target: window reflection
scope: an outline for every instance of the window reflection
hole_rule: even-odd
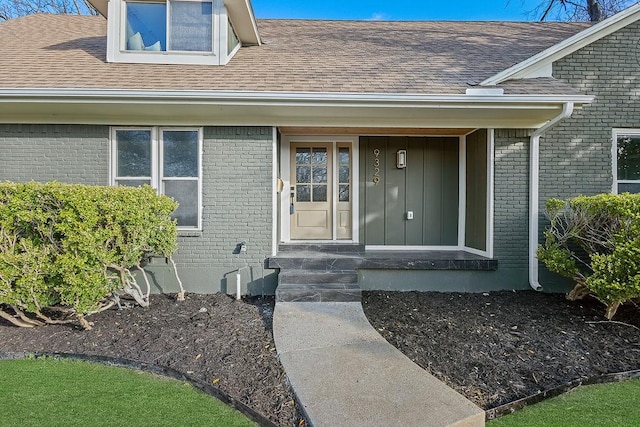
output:
[[[316,202],[326,202],[327,200],[327,186],[325,185],[314,185],[313,188],[313,201]]]
[[[313,169],[313,183],[326,183],[327,181],[327,168],[325,167],[319,167],[315,166]]]
[[[296,169],[296,182],[301,183],[310,183],[311,181],[311,167],[307,166],[297,166]]]
[[[339,185],[339,201],[342,202],[349,202],[350,198],[349,189],[349,185],[341,185],[343,184]]]
[[[328,157],[326,148],[314,148],[312,152],[312,159],[314,164],[326,164],[327,162]]]
[[[619,136],[617,142],[618,159],[617,163],[618,169],[617,174],[619,180],[640,180],[640,136],[628,136]]]
[[[310,186],[308,185],[297,185],[296,188],[296,201],[299,202],[310,202],[311,200],[311,195]]]
[[[310,150],[309,148],[297,148],[296,151],[296,164],[310,164],[311,157]]]

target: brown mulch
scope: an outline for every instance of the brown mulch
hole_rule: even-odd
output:
[[[370,322],[385,338],[418,364],[486,410],[577,379],[608,373],[640,369],[640,307],[622,307],[614,320],[628,324],[605,322],[602,305],[594,301],[569,302],[561,295],[523,291],[481,294],[397,292],[363,292],[363,305]],[[0,319],[0,352],[48,352],[81,353],[125,358],[172,368],[205,382],[215,385],[235,399],[260,412],[281,426],[298,426],[302,418],[276,353],[272,333],[273,298],[251,298],[239,302],[224,294],[204,295],[188,294],[185,302],[176,302],[173,295],[153,295],[150,308],[112,309],[91,317],[95,325],[92,331],[84,331],[73,325],[53,325],[31,329],[17,328]]]
[[[271,329],[274,298],[250,299],[239,301],[222,294],[206,295],[188,294],[184,302],[176,302],[174,295],[156,295],[151,297],[151,305],[147,309],[139,307],[108,310],[88,318],[95,324],[93,330],[85,331],[74,325],[53,325],[29,329],[14,327],[0,318],[0,352],[45,352],[80,353],[130,359],[172,368],[217,387],[235,399],[260,412],[279,425],[288,426],[298,425],[300,419],[294,397],[276,353]]]
[[[640,309],[636,306],[623,306],[612,320],[626,324],[609,322],[603,317],[604,307],[596,301],[567,301],[563,295],[538,293],[531,291],[510,292],[506,291],[481,294],[398,292],[363,292],[363,308],[373,326],[390,342],[416,363],[486,410],[563,384],[575,379],[591,377],[608,373],[640,369]]]

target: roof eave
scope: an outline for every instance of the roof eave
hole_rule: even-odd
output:
[[[552,104],[572,102],[578,106],[591,103],[595,97],[588,95],[564,94],[546,94],[542,95],[520,94],[432,94],[321,92],[215,91],[151,90],[107,89],[93,89],[17,88],[15,89],[0,89],[0,101],[19,98],[39,100],[55,99],[62,100],[80,100],[127,101],[142,100],[162,102],[202,102],[225,103],[229,102],[253,104],[258,103],[337,103],[380,104],[470,104]]]
[[[531,72],[554,62],[564,57],[633,23],[640,19],[640,3],[638,3],[596,24],[553,46],[521,62],[488,78],[480,83],[481,86],[490,86],[498,84],[511,79],[525,78]]]
[[[158,91],[92,90],[75,91],[31,89],[27,90],[0,90],[0,123],[42,123],[119,125],[210,126],[274,126],[368,128],[374,127],[405,128],[538,128],[557,115],[565,103],[572,102],[578,107],[592,101],[589,96],[559,95],[517,96],[513,95],[493,96],[396,94],[326,93],[184,92]]]

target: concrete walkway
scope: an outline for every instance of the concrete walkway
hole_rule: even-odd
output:
[[[367,426],[484,426],[484,411],[415,364],[378,334],[368,321],[359,302],[277,302],[274,314],[274,334],[277,351],[294,390],[314,427]]]

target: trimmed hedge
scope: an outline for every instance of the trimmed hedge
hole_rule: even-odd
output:
[[[152,254],[169,257],[177,250],[177,231],[175,222],[170,216],[178,204],[166,196],[159,196],[152,187],[107,187],[53,183],[32,183],[20,184],[6,182],[0,184],[0,309],[1,316],[21,326],[28,326],[77,320],[87,329],[92,325],[83,317],[118,303],[118,296],[122,293],[132,294],[141,305],[148,304],[148,282],[140,264]],[[147,284],[146,293],[142,292],[130,270],[140,268]],[[14,314],[9,314],[9,306]]]
[[[538,248],[538,258],[543,261],[549,270],[574,280],[576,284],[573,290],[568,295],[570,299],[578,299],[591,294],[607,306],[606,317],[611,320],[620,305],[640,298],[640,195],[624,193],[619,195],[605,194],[588,197],[581,196],[565,201],[557,199],[549,199],[546,204],[547,216],[551,223],[545,233],[545,243]]]

